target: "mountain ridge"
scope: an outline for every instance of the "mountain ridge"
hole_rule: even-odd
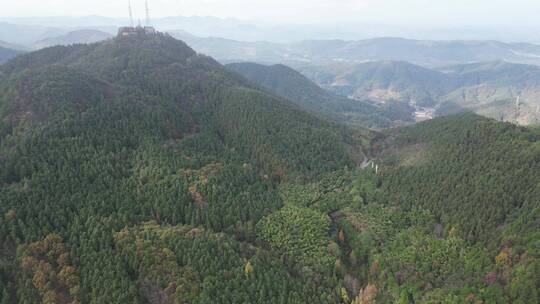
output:
[[[368,100],[352,100],[323,89],[295,70],[285,65],[280,64],[268,66],[254,63],[242,63],[232,63],[225,66],[257,84],[262,86],[277,95],[290,100],[303,107],[304,109],[318,113],[335,121],[368,128],[380,129],[410,122],[412,118],[404,109],[400,109],[400,105],[390,104],[389,106],[394,108],[385,107]]]
[[[94,43],[109,39],[113,37],[111,34],[102,31],[96,30],[89,30],[83,29],[79,30],[71,31],[63,35],[59,36],[51,37],[38,41],[32,45],[34,49],[39,49],[52,46],[59,45],[84,44]]]
[[[325,66],[302,66],[298,68],[302,73],[323,87],[339,94],[359,99],[370,99],[381,102],[391,102],[396,100],[409,103],[415,106],[433,108],[437,115],[442,115],[470,110],[492,118],[508,120],[522,124],[536,124],[540,118],[540,114],[537,110],[540,85],[540,70],[537,66],[496,61],[450,66],[434,69],[428,69],[408,63],[383,61],[355,64],[336,64]],[[521,111],[516,114],[516,100],[519,96]]]
[[[425,67],[434,68],[451,65],[485,61],[502,60],[518,63],[540,65],[540,45],[529,43],[506,43],[497,41],[469,40],[451,40],[447,41],[423,40],[389,37],[373,38],[361,40],[310,40],[285,43],[276,43],[261,41],[252,41],[248,42],[229,39],[209,37],[198,37],[182,31],[171,31],[171,35],[185,40],[199,51],[214,57],[222,61],[252,61],[266,63],[283,63],[289,65],[295,65],[304,63],[323,64],[342,62],[357,63],[367,61],[405,61]]]

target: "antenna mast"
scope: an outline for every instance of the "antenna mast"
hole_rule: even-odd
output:
[[[132,1],[128,0],[128,8],[129,12],[130,24],[131,27],[134,27],[133,16],[131,2]]]
[[[145,3],[146,19],[146,26],[151,26],[150,19],[150,13],[148,3],[148,1],[146,0]]]

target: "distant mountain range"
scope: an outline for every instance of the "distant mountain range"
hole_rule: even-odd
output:
[[[291,43],[244,42],[220,38],[203,38],[194,36],[184,31],[174,31],[170,33],[177,38],[184,40],[198,51],[212,56],[222,61],[248,61],[272,63],[286,63],[290,65],[303,64],[344,63],[357,63],[386,60],[405,61],[428,67],[436,67],[485,61],[505,60],[510,62],[540,65],[540,45],[521,43],[505,43],[493,41],[427,41],[398,38],[380,38],[354,41],[332,40],[323,40],[303,41]]]
[[[452,66],[438,69],[428,69],[405,62],[382,61],[357,64],[337,64],[321,66],[306,65],[298,68],[302,73],[323,87],[342,95],[361,100],[367,99],[382,102],[400,101],[406,102],[419,108],[433,108],[438,116],[468,110],[493,118],[512,121],[522,124],[534,124],[540,121],[540,67],[499,61]]]
[[[409,26],[352,21],[334,22],[329,23],[324,20],[318,24],[285,23],[281,20],[272,21],[250,20],[243,20],[232,18],[221,18],[205,16],[170,16],[159,18],[151,18],[152,25],[162,31],[184,30],[201,37],[220,37],[243,41],[260,41],[287,42],[303,40],[320,40],[331,39],[354,40],[365,39],[377,37],[406,37],[423,40],[486,40],[512,41],[540,43],[537,28],[519,26],[491,27],[487,28],[470,26],[430,27]],[[23,17],[0,17],[0,22],[20,25],[41,26],[69,31],[86,28],[103,30],[129,24],[126,7],[125,18],[112,18],[95,15],[85,16]],[[143,14],[139,7],[134,10],[136,20]]]
[[[105,40],[113,37],[113,35],[102,31],[94,30],[77,30],[58,36],[44,39],[34,44],[33,46],[35,49],[39,49],[52,46],[59,45],[84,44],[97,42]]]
[[[385,38],[363,39],[388,34],[383,31],[379,33],[349,35],[331,34],[312,35],[312,32],[326,33],[324,29],[298,29],[294,27],[263,25],[255,25],[246,21],[208,17],[169,17],[152,20],[155,27],[187,42],[197,51],[211,56],[223,62],[234,62],[243,61],[269,63],[284,63],[291,65],[302,63],[320,64],[324,63],[347,62],[356,63],[385,60],[406,61],[426,67],[436,67],[485,61],[505,60],[511,62],[540,65],[540,45],[528,43],[508,43],[486,40],[418,40],[398,38]],[[0,18],[0,40],[30,48],[37,48],[55,43],[54,39],[74,32],[79,34],[89,30],[102,32],[114,35],[118,27],[128,24],[127,19],[91,16],[85,17],[15,18]],[[330,37],[344,37],[350,40],[322,40]]]
[[[30,49],[24,46],[12,43],[10,43],[0,40],[0,47],[14,50],[21,51],[27,51]]]
[[[518,43],[511,44],[493,41],[434,41],[414,40],[398,38],[379,38],[355,41],[307,41],[294,44],[290,46],[295,52],[311,61],[361,62],[366,61],[391,60],[406,61],[425,66],[440,66],[484,61],[503,60],[513,62],[536,64],[540,64],[540,46],[532,44]]]
[[[23,25],[0,22],[0,40],[13,44],[21,45],[27,48],[31,48],[31,46],[36,42],[48,38],[58,36],[64,34],[70,30],[63,30],[65,29],[56,28],[48,26],[36,25]]]

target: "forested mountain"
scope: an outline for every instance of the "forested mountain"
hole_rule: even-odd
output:
[[[384,101],[399,100],[414,103],[432,105],[439,96],[454,88],[453,80],[445,74],[405,62],[385,61],[379,62],[370,62],[353,65],[345,64],[337,64],[324,67],[307,66],[301,70],[310,78],[314,79],[323,86],[343,95],[358,99],[369,98],[378,101]]]
[[[537,303],[540,296],[538,237],[540,181],[539,131],[501,123],[468,113],[380,133],[352,130],[300,109],[302,102],[278,97],[169,36],[139,34],[88,45],[57,46],[16,57],[0,68],[0,303],[411,303]],[[311,86],[310,94],[320,92]]]
[[[357,64],[335,64],[324,66],[303,65],[298,68],[302,73],[323,87],[339,94],[362,100],[368,99],[382,102],[399,101],[420,107],[433,107],[438,115],[445,115],[465,111],[473,111],[479,114],[493,118],[506,120],[523,124],[538,124],[540,120],[540,69],[536,66],[517,64],[500,61],[479,63],[446,67],[435,70],[425,68],[404,62],[383,61]],[[519,97],[519,110],[515,104]]]
[[[298,72],[284,65],[275,65],[269,66],[253,63],[232,63],[225,67],[238,73],[257,84],[284,98],[291,100],[307,110],[319,113],[333,120],[359,126],[378,129],[385,128],[405,123],[412,122],[411,109],[406,105],[401,105],[397,103],[390,103],[386,105],[380,105],[373,102],[349,99],[323,89]]]
[[[61,35],[67,31],[57,28],[48,26],[30,25],[26,25],[16,24],[4,22],[0,22],[0,40],[15,44],[24,46],[29,47],[37,41],[44,39],[48,37]]]
[[[1,64],[22,53],[21,51],[11,49],[2,47],[0,45],[0,64]]]
[[[58,45],[85,44],[99,42],[113,37],[111,34],[102,31],[94,30],[75,30],[59,36],[51,37],[41,40],[33,44],[33,48],[38,49]]]
[[[278,193],[278,181],[311,179],[331,171],[354,167],[360,138],[338,126],[326,122],[302,111],[287,101],[258,90],[208,57],[198,55],[182,42],[161,34],[126,37],[91,45],[57,46],[16,58],[1,67],[0,126],[0,190],[0,234],[2,241],[0,287],[2,303],[144,303],[160,301],[178,303],[217,303],[271,301],[296,303],[339,302],[338,284],[328,268],[294,263],[295,255],[283,261],[277,253],[258,241],[255,224],[284,205]]]
[[[537,303],[540,299],[540,252],[538,246],[540,227],[540,133],[536,130],[527,129],[507,123],[500,123],[471,114],[462,114],[415,125],[404,129],[389,131],[374,147],[380,154],[379,195],[386,208],[393,208],[417,215],[427,210],[430,220],[427,226],[418,225],[418,218],[409,219],[408,228],[397,232],[390,242],[383,244],[380,251],[371,257],[371,267],[377,267],[376,275],[368,274],[379,285],[386,284],[389,294],[416,302],[437,302],[438,295],[450,290],[455,296],[447,296],[448,303]],[[359,228],[377,235],[379,230]],[[396,233],[395,227],[386,227],[387,231]]]

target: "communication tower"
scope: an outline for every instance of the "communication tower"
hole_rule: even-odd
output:
[[[151,26],[150,17],[150,12],[148,4],[148,1],[145,1],[145,5],[146,21],[146,26]]]
[[[118,35],[120,37],[124,36],[141,35],[156,35],[157,33],[154,27],[151,26],[150,13],[149,5],[148,4],[148,0],[145,1],[145,17],[146,17],[144,26],[139,18],[138,24],[136,27],[134,24],[133,10],[132,9],[131,0],[128,0],[128,9],[130,26],[123,27],[119,28]]]
[[[129,12],[130,26],[133,27],[134,27],[133,16],[132,8],[131,4],[131,0],[128,0],[128,8]]]

